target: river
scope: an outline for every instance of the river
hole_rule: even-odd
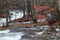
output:
[[[23,28],[25,29],[19,28],[15,28],[3,30],[0,30],[0,40],[60,40],[60,37],[53,35],[51,35],[55,33],[49,34],[47,34],[45,30],[39,31],[40,30],[36,31],[35,29],[40,29],[44,28],[47,29],[44,27],[48,27],[46,25],[44,26],[39,26],[42,28],[35,28],[35,26],[33,30],[33,28]],[[23,30],[20,30],[21,29]],[[28,29],[28,30],[27,31],[27,29]]]

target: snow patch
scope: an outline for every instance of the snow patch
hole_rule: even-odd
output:
[[[10,19],[13,20],[18,19],[23,17],[23,11],[19,11],[15,10],[16,11],[9,11],[10,14],[14,14],[10,16],[12,17]],[[6,24],[6,18],[0,18],[0,26],[3,26],[3,22],[5,26]],[[9,21],[9,19],[7,20]]]

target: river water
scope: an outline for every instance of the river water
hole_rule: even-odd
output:
[[[1,31],[0,32],[0,40],[20,40],[21,38],[24,34],[23,32],[10,32],[10,30],[8,28],[7,30]]]
[[[47,34],[45,30],[40,31],[39,29],[43,29],[43,28],[47,29],[45,28],[49,26],[44,25],[46,26],[40,26],[40,28],[34,28],[36,27],[32,28],[18,28],[20,29],[16,28],[8,29],[4,30],[0,30],[0,40],[60,40],[60,37],[53,35],[51,35],[55,33],[49,34]],[[21,29],[23,30],[20,30]],[[35,29],[36,29],[36,30],[35,31]],[[37,30],[38,30],[38,31],[37,32]],[[50,38],[50,36],[51,36],[51,37]]]
[[[43,34],[44,32],[45,31],[40,32],[30,31],[32,30],[39,29],[37,28],[32,29],[34,28],[23,28],[25,29],[21,28],[18,29],[18,26],[15,30],[15,28],[4,30],[0,30],[0,40],[40,40],[34,37],[36,37]],[[24,31],[19,30],[22,29]],[[43,28],[43,27],[42,26],[42,28]],[[28,29],[28,30],[27,31],[27,29]],[[17,30],[17,31],[16,32],[16,30]]]
[[[35,33],[32,33],[33,35],[29,35],[28,32],[25,32],[25,31],[20,31],[20,32],[11,32],[11,30],[7,29],[7,30],[2,30],[2,31],[0,31],[0,40],[34,40],[35,39],[37,40],[36,38],[33,38],[34,36],[33,36]],[[40,33],[40,36],[43,32]],[[37,31],[36,34],[38,34],[39,35]],[[22,37],[22,36],[24,36]],[[28,30],[27,31],[28,31]],[[27,34],[28,34],[28,35]]]

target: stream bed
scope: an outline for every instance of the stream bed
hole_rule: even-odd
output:
[[[55,34],[56,33],[47,34],[48,33],[44,30],[40,31],[40,30],[35,31],[37,30],[34,30],[38,28],[31,28],[33,29],[29,28],[23,28],[23,29],[24,30],[20,30],[18,29],[22,29],[22,28],[17,29],[19,28],[11,28],[13,29],[1,30],[0,33],[0,40],[60,40],[60,36],[59,36],[60,33],[57,33]],[[57,36],[56,34],[57,34],[59,35]],[[42,26],[42,28],[43,28],[43,27]],[[28,30],[27,31],[27,29],[28,29]]]

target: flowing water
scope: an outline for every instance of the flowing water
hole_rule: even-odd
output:
[[[10,32],[10,30],[8,29],[6,30],[0,31],[0,40],[20,40],[21,38],[24,34],[23,32]]]
[[[36,27],[32,28],[20,28],[22,27],[18,28],[14,28],[5,30],[0,30],[0,40],[60,40],[60,37],[58,37],[59,35],[59,33],[57,34],[58,36],[55,36],[54,33],[48,35],[45,30],[47,26],[46,25],[44,26],[40,26],[40,28],[34,28]],[[40,31],[39,30],[37,31],[34,29],[42,29],[45,28],[44,30]],[[21,29],[23,30],[20,30]],[[28,30],[27,31],[27,29],[28,29]]]

